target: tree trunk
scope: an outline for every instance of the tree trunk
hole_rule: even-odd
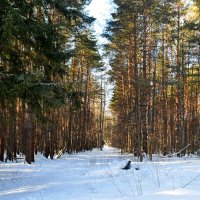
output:
[[[26,158],[24,159],[28,162],[27,163],[31,164],[31,162],[34,162],[34,115],[31,105],[27,104],[26,107],[25,123],[25,127],[26,143],[26,149],[25,154]]]
[[[141,151],[148,153],[147,140],[147,84],[146,86],[147,82],[147,14],[146,1],[144,1],[143,10],[144,8],[143,19],[143,67],[142,71],[143,75],[143,86],[141,94],[141,107],[142,105],[141,111],[142,129],[142,147]]]
[[[4,161],[4,156],[5,144],[5,140],[3,134],[2,136],[3,132],[0,137],[0,161],[4,162],[2,161]],[[4,131],[2,130],[0,130],[0,131]]]

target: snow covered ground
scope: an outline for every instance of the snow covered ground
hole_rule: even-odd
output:
[[[134,199],[143,200],[200,200],[200,158],[196,157],[172,158],[161,158],[155,157],[153,163],[147,160],[142,163],[136,162],[132,162],[132,168],[129,170],[120,170],[129,159],[134,160],[130,155],[120,155],[116,149],[108,147],[104,147],[103,151],[96,150],[70,155],[63,155],[60,159],[50,160],[40,156],[36,156],[36,162],[30,165],[26,164],[22,161],[19,163],[0,163],[0,200],[130,200]],[[139,170],[134,169],[139,167]]]

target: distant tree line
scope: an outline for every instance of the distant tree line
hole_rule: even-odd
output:
[[[113,127],[109,140],[113,145],[127,152],[134,152],[142,160],[142,156],[143,152],[148,153],[151,159],[153,153],[161,153],[165,155],[169,153],[179,152],[184,155],[187,152],[192,153],[200,148],[200,5],[198,0],[186,5],[179,0],[114,0],[116,7],[115,12],[112,13],[112,18],[108,23],[104,36],[110,41],[105,47],[110,61],[111,69],[109,73],[111,81],[115,84],[113,97],[110,105],[112,112],[113,120],[109,127]]]

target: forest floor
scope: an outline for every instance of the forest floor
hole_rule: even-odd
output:
[[[36,162],[30,165],[24,164],[23,160],[19,163],[0,163],[0,200],[131,200],[135,199],[142,200],[200,200],[200,158],[194,156],[179,158],[175,157],[169,158],[164,158],[160,156],[155,156],[153,162],[146,159],[143,163],[138,162],[130,155],[121,155],[116,148],[104,147],[103,151],[96,150],[70,155],[63,155],[61,158],[52,160],[46,159],[40,155],[36,156]],[[128,170],[121,169],[129,159],[132,160],[132,167]]]

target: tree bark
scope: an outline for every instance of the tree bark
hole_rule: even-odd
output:
[[[31,162],[34,162],[34,114],[32,108],[32,106],[28,104],[26,106],[25,124],[25,128],[26,142],[25,161],[26,159],[27,163],[31,164]]]

